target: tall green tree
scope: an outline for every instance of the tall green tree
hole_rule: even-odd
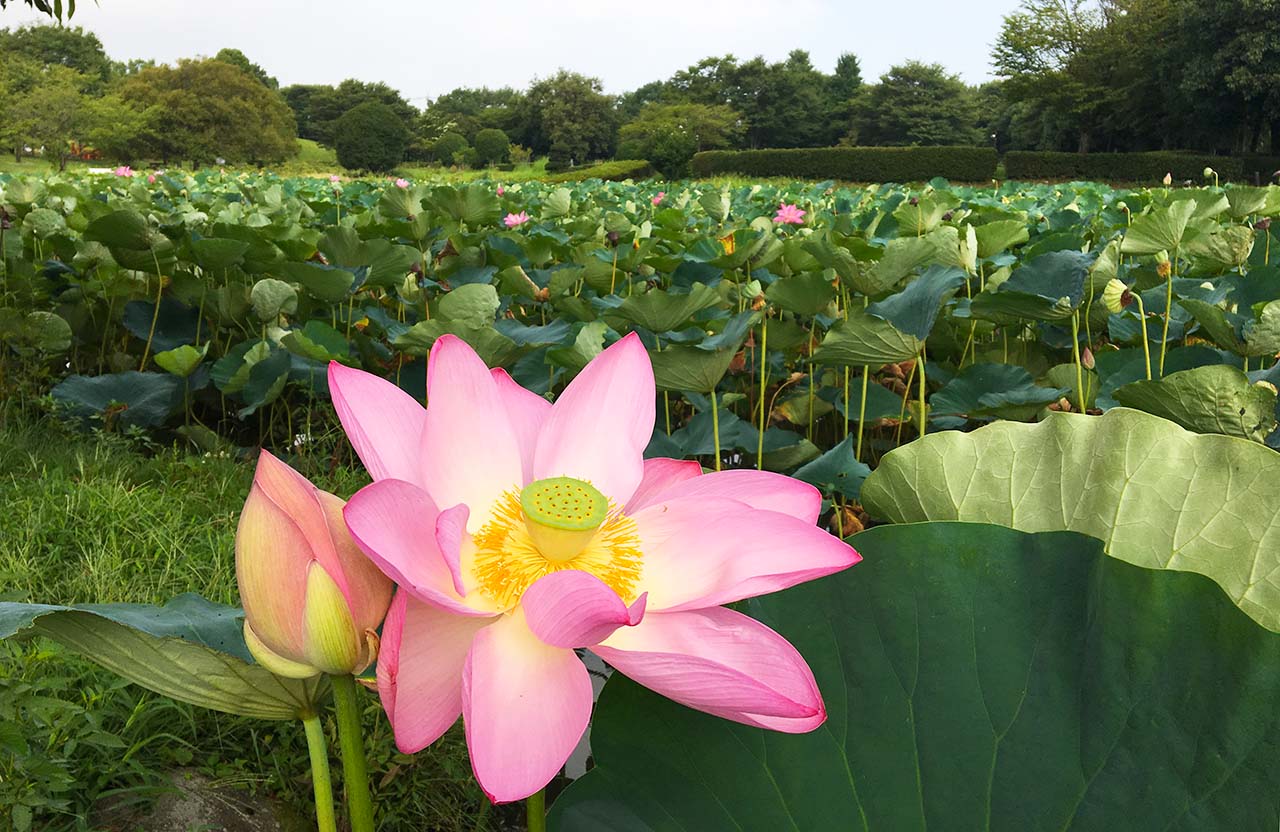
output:
[[[371,101],[383,103],[396,113],[406,127],[414,124],[419,112],[396,90],[383,82],[364,82],[353,79],[346,79],[336,86],[310,85],[287,87],[281,92],[294,111],[296,120],[305,126],[299,131],[302,137],[332,145],[334,125],[343,114],[361,104]]]
[[[737,143],[743,130],[741,115],[728,105],[684,104],[647,104],[637,117],[620,128],[618,155],[626,158],[647,159],[668,177],[686,176],[689,161],[696,152],[730,147]]]
[[[522,143],[537,153],[546,153],[557,163],[574,162],[580,164],[591,159],[606,158],[612,154],[616,138],[617,118],[613,99],[603,93],[601,80],[562,70],[554,75],[534,82],[522,102],[522,120],[526,126]]]
[[[964,145],[981,143],[982,138],[977,129],[977,112],[973,93],[957,76],[950,74],[940,65],[913,61],[890,69],[858,102],[856,116],[859,127],[856,141],[860,144],[893,146]]]
[[[60,170],[64,169],[70,154],[71,142],[83,136],[90,123],[89,97],[83,92],[88,81],[84,75],[60,64],[43,67],[35,84],[18,96],[8,109],[7,117],[12,119],[20,141],[42,150],[46,158],[57,163]]]
[[[274,77],[269,75],[264,68],[250,60],[241,50],[233,48],[223,48],[214,56],[215,60],[225,61],[237,67],[256,78],[265,86],[274,90],[279,89],[279,81]]]
[[[111,63],[98,36],[77,27],[32,24],[14,29],[0,29],[0,55],[24,56],[44,66],[62,66],[82,74],[91,89],[99,89],[111,76]]]
[[[296,130],[293,114],[281,96],[244,71],[222,60],[182,60],[175,66],[159,66],[142,70],[121,82],[120,95],[137,109],[154,108],[159,115],[150,125],[135,155],[156,157],[164,161],[187,160],[198,163],[221,157],[234,162],[276,162],[296,153]]]

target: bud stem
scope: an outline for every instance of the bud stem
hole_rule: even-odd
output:
[[[354,678],[349,675],[336,675],[331,677],[343,764],[343,777],[349,820],[352,832],[374,832],[375,828],[369,788],[360,712]]]
[[[323,727],[320,718],[315,714],[303,719],[309,754],[312,773],[315,808],[318,832],[336,832],[337,828],[336,823],[329,761]]]

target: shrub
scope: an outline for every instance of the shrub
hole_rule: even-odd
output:
[[[499,129],[493,128],[487,128],[476,133],[473,144],[477,155],[477,160],[480,165],[496,164],[507,160],[510,150],[510,141],[506,133]]]
[[[398,115],[389,107],[381,102],[369,101],[351,109],[338,119],[334,131],[334,144],[339,163],[348,169],[379,171],[388,171],[403,161],[411,135]]]
[[[1243,177],[1241,160],[1235,158],[1169,151],[1142,153],[1090,153],[1011,151],[1004,156],[1006,176],[1010,179],[1039,180],[1084,180],[1140,183],[1150,185],[1159,183],[1167,173],[1176,181],[1192,180],[1197,183],[1202,182],[1204,168],[1210,167],[1217,171],[1221,180],[1239,181]]]
[[[509,149],[509,159],[512,164],[526,164],[532,162],[532,152],[529,148],[519,145],[511,145]]]
[[[960,181],[989,181],[995,172],[998,157],[994,149],[978,147],[945,147],[846,147],[756,150],[752,151],[709,151],[696,154],[691,161],[692,174],[701,176],[731,173],[759,177],[792,177],[802,179],[836,179],[861,182],[901,182],[924,181],[937,177]]]
[[[434,160],[445,165],[453,164],[454,154],[469,148],[469,144],[463,135],[453,132],[446,132],[437,139],[431,148],[431,155]]]
[[[546,177],[545,181],[554,183],[580,181],[588,179],[599,179],[607,181],[621,181],[629,179],[638,179],[650,177],[655,173],[653,166],[646,160],[614,160],[593,165],[581,166],[553,176]]]

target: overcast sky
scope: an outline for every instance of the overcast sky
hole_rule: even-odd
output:
[[[562,67],[602,78],[607,92],[620,93],[672,74],[706,56],[726,54],[780,60],[793,48],[808,49],[817,68],[830,73],[839,54],[850,50],[861,58],[864,77],[871,81],[894,64],[911,58],[941,63],[972,84],[990,79],[989,51],[1005,14],[1017,8],[1018,0],[782,0],[773,3],[760,0],[525,0],[519,3],[469,0],[215,0],[79,0],[73,23],[97,33],[112,59],[149,58],[164,62],[238,47],[284,84],[335,83],[347,77],[389,83],[421,108],[429,98],[460,86],[526,86],[531,79]],[[0,25],[13,25],[41,18],[13,1],[0,16]]]

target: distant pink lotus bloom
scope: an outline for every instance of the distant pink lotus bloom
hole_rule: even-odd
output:
[[[130,166],[124,165],[126,166],[120,166],[115,169],[114,174],[118,177],[132,177],[134,173]]]
[[[802,225],[804,222],[805,211],[799,208],[798,205],[791,205],[783,203],[778,209],[773,222],[779,224]]]
[[[666,196],[665,192],[658,192],[652,199],[652,204],[655,206],[659,206],[662,202]]]
[[[529,222],[531,218],[525,211],[518,213],[508,213],[503,221],[507,228],[515,228]]]
[[[148,184],[154,184],[156,181],[156,174],[148,174],[147,178]]]
[[[396,187],[403,189],[407,189],[410,185],[409,180],[402,178],[397,178],[394,183]]]
[[[341,181],[341,177],[336,174],[331,174],[328,180],[332,183],[338,183]]]
[[[401,751],[412,754],[437,740],[462,716],[474,774],[495,803],[522,799],[544,787],[559,771],[587,728],[593,701],[590,675],[574,651],[586,648],[635,681],[684,705],[748,725],[792,734],[813,731],[827,718],[822,698],[806,660],[780,634],[726,605],[841,571],[860,560],[853,548],[816,526],[823,502],[816,488],[787,476],[747,469],[704,474],[698,461],[643,459],[655,422],[655,377],[645,346],[633,332],[605,350],[574,379],[554,403],[523,388],[501,369],[490,370],[472,348],[454,335],[440,336],[430,351],[427,373],[429,409],[384,379],[333,362],[329,367],[329,386],[339,419],[373,480],[345,506],[344,517],[357,546],[400,586],[384,624],[377,671],[379,693]]]
[[[496,191],[497,196],[501,197],[505,195],[505,190],[502,185],[498,185]]]

